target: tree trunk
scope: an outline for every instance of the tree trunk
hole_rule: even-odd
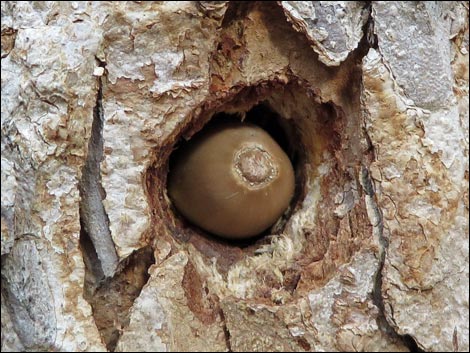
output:
[[[469,351],[468,154],[469,139],[468,2],[22,2],[2,1],[1,250],[1,299],[2,351],[411,351]],[[259,124],[279,140],[294,165],[297,191],[286,213],[261,236],[241,242],[223,240],[192,225],[178,213],[167,194],[166,185],[173,152],[211,121],[229,115]]]

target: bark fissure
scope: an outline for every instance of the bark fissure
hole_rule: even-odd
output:
[[[100,77],[98,80],[98,89],[95,108],[94,107],[92,129],[88,147],[88,153],[85,165],[82,171],[82,178],[80,184],[80,194],[81,198],[80,207],[80,217],[83,230],[88,236],[91,241],[99,262],[103,276],[107,278],[112,277],[116,270],[119,261],[109,227],[109,222],[103,202],[104,196],[104,192],[101,182],[100,164],[103,157],[103,133],[102,81]],[[98,265],[95,261],[91,269],[95,271],[96,276],[100,276],[100,271]]]
[[[222,322],[222,326],[225,338],[227,349],[228,352],[232,352],[234,350],[232,350],[230,338],[231,338],[230,332],[228,328],[226,320],[224,315],[223,310],[220,310],[220,315]]]
[[[379,327],[391,337],[395,337],[401,340],[406,347],[412,352],[421,352],[421,351],[413,338],[409,335],[400,335],[396,330],[393,325],[390,324],[385,314],[385,306],[382,293],[382,272],[384,265],[389,244],[389,240],[384,235],[384,231],[383,216],[377,203],[372,179],[367,168],[362,168],[361,183],[363,189],[367,196],[372,207],[373,217],[376,221],[374,225],[374,232],[377,232],[379,248],[379,265],[376,273],[373,291],[372,294],[372,300],[379,310],[379,314],[377,320]]]
[[[89,302],[93,309],[93,314],[96,325],[106,346],[109,351],[114,351],[119,340],[123,332],[128,326],[130,322],[130,310],[149,278],[148,269],[155,261],[152,248],[148,246],[136,251],[123,261],[119,267],[119,270],[113,278],[106,279],[101,283],[94,283],[92,278],[88,275],[88,284],[85,289],[84,297]]]

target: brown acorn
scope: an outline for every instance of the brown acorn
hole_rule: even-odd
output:
[[[287,155],[268,133],[255,125],[239,122],[229,122],[206,129],[192,139],[179,151],[168,176],[168,193],[177,210],[191,222],[211,233],[229,239],[243,239],[258,235],[276,222],[289,205],[294,193],[295,179],[292,165]]]

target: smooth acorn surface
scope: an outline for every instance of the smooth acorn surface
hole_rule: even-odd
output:
[[[188,142],[177,154],[168,176],[168,193],[176,209],[191,222],[209,232],[228,239],[243,239],[258,235],[276,222],[289,205],[295,191],[295,179],[293,167],[287,155],[272,137],[262,129],[252,124],[239,122],[230,122],[207,128]]]

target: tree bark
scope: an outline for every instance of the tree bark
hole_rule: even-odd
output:
[[[1,4],[2,83],[1,162],[1,351],[413,351],[468,351],[469,347],[469,197],[468,2],[207,2],[5,2]],[[229,115],[257,122],[269,132],[282,137],[296,172],[296,195],[283,217],[261,237],[243,242],[224,241],[189,224],[176,211],[166,193],[166,180],[173,150],[199,132],[211,119]]]

